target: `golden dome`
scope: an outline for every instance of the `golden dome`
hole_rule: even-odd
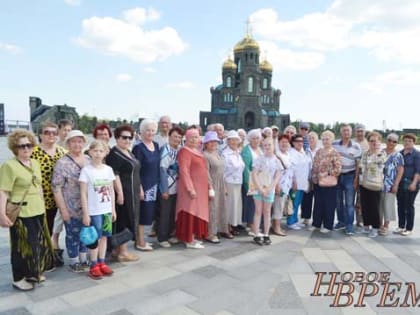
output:
[[[268,71],[272,72],[273,70],[273,68],[271,64],[266,60],[264,60],[260,65],[260,69],[263,71]]]
[[[243,51],[241,50],[250,49],[257,49],[259,52],[259,46],[257,42],[252,38],[248,35],[246,37],[236,44],[234,48],[234,52]]]
[[[237,66],[233,60],[229,57],[223,64],[222,69],[226,70],[230,69],[235,70],[237,69]]]

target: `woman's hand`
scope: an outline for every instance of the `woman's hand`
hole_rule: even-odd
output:
[[[119,205],[123,205],[124,203],[124,195],[122,194],[117,194],[117,204]]]
[[[1,227],[5,227],[5,228],[13,226],[13,224],[9,218],[4,214],[0,215],[0,225]]]
[[[189,194],[191,199],[195,199],[196,197],[196,192],[194,191],[189,191]]]
[[[169,194],[167,193],[162,193],[161,196],[163,200],[168,200],[169,198]]]
[[[86,226],[90,226],[91,220],[90,216],[86,214],[83,215],[83,220],[82,220],[84,225]]]
[[[60,209],[63,221],[67,223],[71,222],[70,221],[70,215],[67,209],[65,211],[64,209],[62,210]]]
[[[117,218],[117,215],[115,211],[112,211],[112,222],[115,222]]]

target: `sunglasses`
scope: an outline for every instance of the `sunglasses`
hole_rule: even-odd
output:
[[[299,128],[302,130],[308,130],[308,128],[304,127]]]
[[[57,131],[53,130],[44,130],[43,133],[43,135],[54,136],[58,135],[57,134]]]
[[[133,137],[131,136],[125,136],[121,135],[120,138],[124,140],[131,140],[129,141],[133,140]]]
[[[27,144],[22,144],[14,146],[18,149],[31,149],[33,148],[33,144],[29,143],[25,143]]]
[[[397,142],[397,141],[389,139],[386,141],[392,143],[396,144]]]

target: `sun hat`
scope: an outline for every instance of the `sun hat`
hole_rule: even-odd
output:
[[[78,137],[82,137],[84,140],[86,144],[88,141],[87,137],[84,135],[82,131],[78,130],[71,130],[67,135],[65,139],[64,144],[67,145],[68,141],[73,138]]]
[[[98,234],[94,226],[84,226],[81,228],[80,235],[80,240],[84,245],[89,246],[95,245],[96,242],[97,244]]]
[[[216,141],[219,142],[220,140],[217,135],[217,132],[213,131],[207,131],[203,139],[203,144],[205,144],[212,141]]]
[[[271,128],[272,130],[276,129],[275,130],[279,131],[279,127],[275,125],[272,125]]]
[[[230,130],[227,134],[227,139],[233,139],[235,138],[240,141],[241,139],[238,134],[236,130]]]

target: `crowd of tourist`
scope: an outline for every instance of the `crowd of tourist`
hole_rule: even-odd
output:
[[[157,247],[168,248],[178,243],[184,243],[186,248],[203,249],[206,242],[212,244],[242,236],[261,246],[272,244],[270,235],[286,236],[289,231],[307,229],[327,234],[334,230],[343,230],[346,235],[365,233],[371,238],[388,235],[391,222],[399,218],[394,233],[409,237],[414,227],[414,203],[420,184],[420,152],[415,148],[416,136],[409,133],[402,136],[403,150],[396,151],[399,136],[391,132],[383,145],[381,133],[373,132],[367,133],[363,125],[356,125],[354,135],[350,125],[341,125],[340,139],[336,140],[333,132],[326,130],[319,135],[309,130],[310,124],[302,122],[298,127],[288,126],[281,132],[277,126],[247,131],[242,129],[225,131],[222,124],[210,124],[205,132],[195,125],[184,130],[171,124],[170,117],[164,116],[157,122],[147,118],[140,123],[140,139],[130,125],[121,125],[112,131],[107,124],[100,124],[93,131],[94,140],[90,143],[81,130],[73,130],[71,121],[45,122],[39,130],[38,141],[32,131],[16,130],[8,135],[8,146],[15,156],[0,166],[0,225],[10,229],[11,262],[14,288],[24,291],[33,290],[35,283],[45,281],[45,273],[63,265],[64,261],[59,235],[65,229],[65,247],[71,272],[86,272],[93,280],[111,275],[114,271],[106,264],[106,254],[121,262],[137,261],[140,257],[130,249],[146,252],[152,251]],[[21,209],[15,222],[8,214],[7,209],[14,206]],[[147,242],[154,236],[158,237],[156,243]],[[109,147],[112,135],[116,145]]]

